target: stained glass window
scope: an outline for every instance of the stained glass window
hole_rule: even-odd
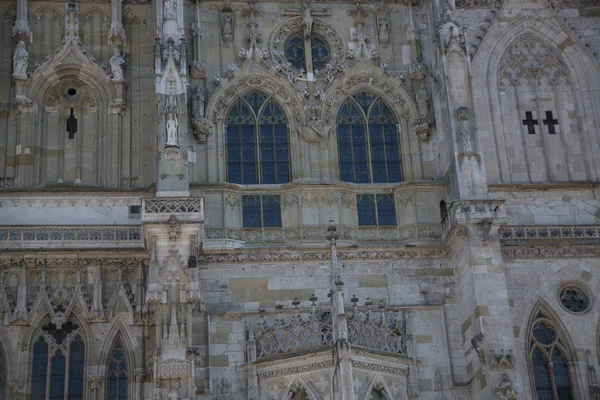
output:
[[[60,328],[52,323],[45,324],[40,331],[40,335],[33,347],[32,381],[31,400],[82,400],[84,387],[85,353],[85,345],[80,335],[78,335],[79,327],[70,321],[65,322]]]
[[[357,197],[357,205],[359,226],[396,226],[396,219],[394,197],[392,194],[359,194]]]
[[[402,164],[397,123],[396,117],[386,104],[380,99],[368,92],[361,92],[345,100],[339,110],[337,120],[338,154],[340,177],[342,181],[358,183],[388,183],[399,182],[403,180]]]
[[[569,400],[573,399],[570,381],[568,362],[564,352],[565,345],[558,331],[553,325],[552,321],[545,316],[542,312],[538,312],[534,321],[530,341],[531,345],[530,355],[532,371],[535,385],[535,391],[537,395],[537,400]]]
[[[125,351],[120,339],[117,339],[111,351],[108,367],[108,378],[107,382],[108,386],[108,400],[127,400],[128,369]]]
[[[230,110],[227,119],[226,135],[227,155],[227,170],[229,182],[241,184],[276,184],[289,182],[291,177],[290,168],[289,137],[286,116],[274,100],[259,92],[251,92],[236,101]]]
[[[306,65],[306,59],[305,40],[302,34],[298,34],[288,38],[285,44],[285,55],[287,59],[295,68],[300,69],[307,70]],[[322,36],[312,33],[310,40],[313,70],[318,70],[324,67],[330,60],[331,53],[328,43]]]
[[[247,228],[250,227],[281,227],[281,211],[280,196],[276,195],[243,195],[242,200],[243,226]]]

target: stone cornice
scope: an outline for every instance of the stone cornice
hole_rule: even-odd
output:
[[[67,267],[73,268],[89,266],[102,266],[107,267],[120,265],[126,267],[137,267],[141,265],[147,266],[149,261],[149,255],[145,253],[133,253],[129,251],[121,253],[112,251],[101,252],[97,251],[88,253],[80,252],[76,254],[70,253],[49,253],[46,251],[38,253],[15,254],[5,257],[0,257],[0,268],[18,268],[23,267],[36,269],[39,266],[44,265],[50,267],[58,267],[62,268]]]
[[[499,238],[501,243],[506,244],[513,244],[539,242],[559,241],[563,243],[567,240],[571,243],[575,242],[581,244],[596,243],[600,242],[600,225],[583,225],[581,226],[504,226],[499,231]]]

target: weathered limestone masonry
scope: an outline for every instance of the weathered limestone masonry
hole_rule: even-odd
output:
[[[247,1],[165,0],[0,0],[0,399],[324,400],[411,399],[539,400],[600,399],[600,1],[596,0],[405,0],[383,1],[267,0]]]

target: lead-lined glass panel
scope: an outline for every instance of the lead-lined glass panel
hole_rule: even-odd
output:
[[[372,194],[357,194],[357,200],[358,218],[359,226],[377,226],[376,211],[375,196]]]
[[[558,398],[561,400],[572,400],[572,394],[568,370],[567,363],[561,352],[558,348],[555,348],[553,352],[553,368],[554,380],[556,387]]]
[[[280,196],[276,195],[268,195],[262,196],[263,210],[263,227],[281,227],[281,217],[280,200]]]
[[[49,400],[64,400],[65,386],[65,367],[66,362],[65,357],[61,351],[57,351],[54,355],[51,360],[50,394]]]
[[[83,400],[83,385],[84,381],[83,377],[84,365],[84,344],[78,335],[71,344],[70,349],[69,374],[69,391],[68,400]]]
[[[539,400],[553,400],[551,384],[550,384],[547,361],[544,358],[541,351],[536,348],[533,353],[533,370],[536,389],[536,393]]]
[[[302,34],[290,36],[285,43],[285,55],[287,60],[297,69],[306,71],[306,43]],[[313,33],[310,38],[311,51],[313,70],[318,70],[322,68],[330,61],[331,53],[328,43],[322,36]]]
[[[262,227],[261,214],[261,200],[260,196],[248,195],[244,195],[242,198],[242,202],[243,224],[244,227]]]
[[[365,128],[364,124],[365,120],[363,115],[354,102],[348,98],[343,104],[339,111],[337,120],[338,128],[338,150],[340,174],[340,178],[342,181],[358,183],[369,183],[367,145]]]
[[[396,226],[396,218],[394,198],[393,194],[381,194],[376,196],[377,204],[378,226]]]
[[[44,339],[45,338],[40,337],[34,346],[33,351],[32,382],[32,400],[45,400],[46,387],[48,354],[48,345]]]

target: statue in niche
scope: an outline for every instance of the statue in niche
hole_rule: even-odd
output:
[[[114,82],[125,82],[124,70],[125,60],[121,53],[119,48],[113,48],[113,54],[109,61],[112,76],[111,79]]]
[[[222,29],[222,38],[223,42],[227,45],[232,42],[234,37],[233,34],[233,13],[229,12],[224,12],[221,19]]]
[[[29,55],[24,41],[19,41],[16,46],[14,55],[13,60],[13,77],[17,79],[27,79],[27,71]]]
[[[193,118],[204,118],[205,114],[205,99],[200,88],[197,88],[192,95],[192,112]]]
[[[311,14],[311,10],[307,3],[303,6],[304,10],[304,13],[302,23],[305,38],[309,38],[311,34],[314,20]]]
[[[426,117],[429,113],[429,96],[427,91],[423,86],[415,92],[415,98],[420,118],[421,117]]]
[[[390,38],[389,35],[389,22],[387,16],[383,14],[378,14],[377,18],[377,22],[379,42],[383,44],[389,43]]]
[[[166,128],[167,132],[167,146],[178,146],[177,139],[177,131],[178,125],[177,114],[174,112],[170,112],[167,116]]]
[[[163,19],[166,20],[177,20],[177,5],[176,0],[165,0],[163,6]]]

